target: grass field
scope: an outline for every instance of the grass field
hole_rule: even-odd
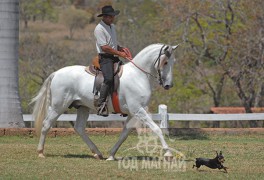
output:
[[[6,136],[0,137],[0,179],[264,179],[264,140],[263,135],[259,134],[245,135],[208,135],[177,136],[170,139],[165,138],[171,147],[183,153],[185,156],[186,171],[171,171],[161,166],[142,166],[145,162],[144,157],[148,157],[148,159],[152,165],[158,155],[154,154],[150,158],[146,154],[142,154],[135,148],[139,142],[140,138],[136,134],[128,136],[128,138],[118,151],[117,156],[137,161],[131,161],[132,166],[129,166],[129,161],[122,163],[122,161],[113,161],[97,160],[93,158],[90,151],[78,136],[70,136],[51,138],[47,138],[45,149],[46,159],[37,158],[36,147],[39,139],[35,137],[31,137]],[[199,171],[192,169],[193,161],[196,157],[204,157],[213,158],[215,155],[215,150],[222,150],[226,160],[224,165],[228,167],[228,173],[217,169],[213,170],[203,166]],[[119,135],[105,135],[107,136],[92,135],[91,138],[107,158],[108,152],[117,140]]]

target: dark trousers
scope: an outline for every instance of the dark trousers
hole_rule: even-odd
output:
[[[104,81],[101,87],[100,94],[99,105],[105,101],[109,93],[111,93],[113,88],[114,82],[114,63],[120,61],[118,57],[115,57],[111,55],[99,55],[99,61],[100,67],[104,77]]]

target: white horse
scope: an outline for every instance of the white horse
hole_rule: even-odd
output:
[[[48,131],[61,114],[73,103],[78,105],[77,114],[77,118],[74,127],[75,131],[78,133],[94,154],[94,157],[99,159],[103,158],[102,154],[97,147],[86,134],[85,131],[86,123],[89,116],[89,109],[95,109],[93,89],[95,77],[89,74],[85,70],[85,66],[68,66],[70,67],[65,67],[51,74],[45,81],[39,93],[32,101],[35,103],[33,113],[33,117],[35,120],[36,131],[41,135],[37,149],[40,157],[44,157],[44,145],[46,136]],[[120,79],[120,85],[118,89],[118,95],[121,112],[128,114],[126,124],[137,115],[141,122],[148,126],[159,138],[165,151],[164,157],[170,157],[173,155],[164,139],[162,132],[158,125],[151,119],[145,109],[149,102],[154,84],[158,78],[161,84],[166,90],[173,86],[173,74],[172,72],[175,59],[173,52],[177,46],[172,46],[160,44],[153,44],[145,48],[136,55],[134,59],[123,66],[123,73]],[[121,145],[127,137],[131,129],[132,128],[125,125],[118,141],[113,147],[110,152],[110,157],[106,160],[115,160],[114,156]],[[111,101],[108,102],[109,111],[114,112]]]

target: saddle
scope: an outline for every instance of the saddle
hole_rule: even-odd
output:
[[[93,91],[95,98],[94,105],[97,106],[97,104],[96,100],[100,91],[101,85],[103,83],[104,79],[102,72],[100,68],[99,61],[98,57],[95,57],[93,60],[91,65],[86,67],[85,70],[88,73],[94,76],[95,76]],[[124,62],[120,61],[116,63],[114,63],[114,84],[113,88],[111,92],[111,96],[113,107],[115,112],[113,113],[120,113],[124,116],[125,115],[121,112],[119,102],[117,91],[118,88],[120,83],[120,78],[122,74],[123,70],[123,63]]]

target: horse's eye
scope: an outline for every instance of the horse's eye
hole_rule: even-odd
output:
[[[169,64],[168,63],[167,60],[164,64],[165,65]]]

